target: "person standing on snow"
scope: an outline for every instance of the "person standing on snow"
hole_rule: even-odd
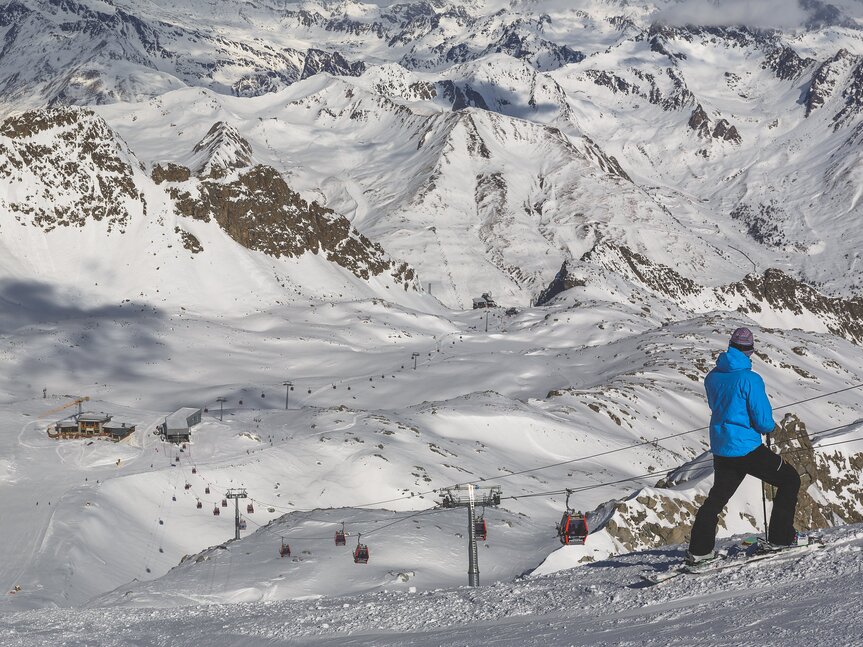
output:
[[[720,354],[714,367],[705,378],[705,388],[711,412],[709,430],[711,450],[714,456],[714,484],[696,516],[685,561],[691,565],[714,559],[716,555],[714,549],[718,517],[747,474],[755,477],[778,488],[769,524],[768,548],[777,549],[798,543],[793,523],[801,480],[796,470],[762,443],[762,437],[777,429],[762,377],[753,371],[750,357],[754,351],[754,334],[747,328],[738,328],[732,334],[727,351]]]

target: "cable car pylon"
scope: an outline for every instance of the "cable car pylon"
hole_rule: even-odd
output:
[[[478,561],[477,536],[477,521],[475,517],[475,510],[477,503],[483,507],[500,505],[502,493],[501,486],[476,486],[472,484],[467,484],[444,489],[443,499],[439,505],[444,508],[466,507],[468,511],[468,580],[469,586],[476,587],[480,585]],[[483,527],[486,525],[483,517]]]
[[[226,504],[226,499],[235,499],[235,539],[240,540],[240,529],[239,499],[244,499],[248,497],[247,492],[245,488],[232,488],[227,491],[223,500],[223,505]]]

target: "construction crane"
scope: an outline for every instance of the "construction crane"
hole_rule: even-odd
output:
[[[70,407],[77,405],[78,408],[77,415],[80,416],[82,412],[82,403],[86,402],[90,400],[90,396],[85,396],[63,395],[64,398],[72,398],[73,401],[52,409],[40,415],[39,418],[46,417],[64,410]]]

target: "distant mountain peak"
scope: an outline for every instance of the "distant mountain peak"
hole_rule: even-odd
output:
[[[250,167],[253,163],[253,153],[251,145],[240,134],[236,128],[225,122],[220,121],[215,123],[201,140],[194,147],[195,158],[191,166],[191,170],[195,175],[203,177],[214,176],[220,176],[229,170]]]

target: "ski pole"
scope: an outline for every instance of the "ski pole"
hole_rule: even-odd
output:
[[[766,487],[766,482],[762,481],[762,500],[764,521],[765,537],[765,541],[768,541],[769,531],[769,527],[767,514],[766,497],[765,491]],[[766,434],[767,446],[769,450],[771,447],[770,434]]]

